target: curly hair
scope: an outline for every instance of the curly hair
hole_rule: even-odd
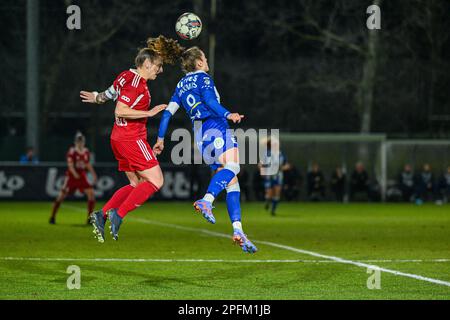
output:
[[[185,49],[185,48],[180,45],[176,40],[165,37],[161,35],[156,38],[148,38],[147,43],[147,49],[154,53],[154,55],[161,57],[163,59],[163,63],[168,64],[174,64],[181,56]]]

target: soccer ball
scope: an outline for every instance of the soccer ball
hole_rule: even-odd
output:
[[[187,40],[191,40],[196,38],[200,35],[202,28],[202,23],[200,19],[196,14],[188,12],[189,13],[183,13],[177,20],[175,27],[176,32],[181,39]]]

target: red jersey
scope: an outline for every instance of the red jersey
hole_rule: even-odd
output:
[[[151,99],[146,80],[141,77],[135,70],[130,69],[130,70],[122,72],[116,79],[113,84],[114,88],[117,93],[117,100],[123,103],[132,109],[144,111],[148,111],[149,109]],[[147,118],[137,119],[125,119],[116,117],[111,136],[111,140],[122,141],[126,141],[147,140],[147,130],[146,126],[147,122]]]
[[[88,163],[89,165],[90,159],[90,154],[89,149],[85,148],[81,151],[72,146],[67,153],[66,157],[68,162],[72,162],[74,166],[75,171],[81,176],[85,175],[87,168]],[[71,177],[72,177],[70,170],[67,170],[67,174]]]

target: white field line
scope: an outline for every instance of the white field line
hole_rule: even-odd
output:
[[[450,282],[409,273],[394,270],[380,267],[375,265],[365,263],[322,254],[289,246],[267,241],[253,240],[253,242],[303,254],[340,263],[352,265],[368,269],[377,270],[396,275],[437,284],[450,287]],[[229,238],[229,235],[210,231],[203,229],[186,227],[172,224],[157,222],[141,218],[132,218],[130,220],[148,224],[163,226],[186,231],[201,232],[212,236]]]
[[[185,262],[190,263],[194,262],[203,263],[281,263],[309,263],[314,264],[325,263],[329,264],[336,263],[341,263],[339,262],[330,260],[290,259],[283,259],[279,260],[273,259],[245,260],[243,259],[239,260],[235,259],[234,260],[220,259],[166,259],[144,258],[64,258],[24,257],[0,257],[0,261],[26,261],[49,262],[68,262],[72,261],[85,262],[126,262],[147,263],[156,262],[175,263],[179,262],[181,263]],[[363,260],[359,262],[392,262],[396,263],[409,262],[450,262],[450,259],[432,259],[428,260]]]
[[[253,242],[262,244],[294,252],[312,256],[323,259],[334,261],[339,263],[353,265],[367,269],[378,270],[383,272],[392,274],[397,276],[401,276],[445,286],[450,287],[450,282],[418,275],[380,267],[375,265],[365,263],[322,254],[289,246],[267,241],[253,240]],[[173,224],[163,223],[141,218],[129,218],[128,220],[149,224],[172,228],[180,230],[195,232],[200,232],[212,236],[225,238],[229,238],[229,235],[198,228],[192,228]],[[81,210],[81,208],[70,206],[73,209]]]

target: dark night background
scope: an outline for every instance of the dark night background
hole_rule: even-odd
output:
[[[215,81],[225,106],[246,115],[243,128],[279,128],[284,132],[383,132],[390,138],[450,138],[449,108],[450,64],[449,58],[450,2],[445,0],[352,1],[348,0],[318,1],[260,1],[218,0],[216,23],[209,23],[210,2],[205,0],[183,1],[94,0],[70,1],[40,0],[40,156],[42,160],[59,160],[78,128],[87,134],[89,147],[95,150],[99,161],[113,161],[109,148],[105,148],[113,120],[113,104],[98,106],[82,104],[78,96],[80,90],[104,90],[118,74],[131,66],[138,48],[144,46],[147,37],[161,34],[175,38],[174,23],[179,14],[188,11],[196,12],[202,19],[204,26],[201,36],[193,41],[180,41],[184,46],[199,45],[208,53],[208,34],[215,32],[217,40],[215,71]],[[0,139],[1,160],[16,160],[25,147],[26,27],[26,0],[2,0],[0,7],[1,44],[0,57],[1,70]],[[179,66],[165,66],[164,74],[149,84],[153,104],[167,103],[181,74]],[[82,29],[71,31],[66,28],[66,7],[71,4],[78,4],[82,11]],[[369,31],[366,27],[366,8],[376,2],[381,6],[381,30]],[[188,128],[190,124],[185,115],[179,111],[173,120],[171,128],[182,126]],[[149,121],[149,135],[154,138],[159,121],[159,117]],[[368,121],[363,121],[363,114],[370,116]]]

